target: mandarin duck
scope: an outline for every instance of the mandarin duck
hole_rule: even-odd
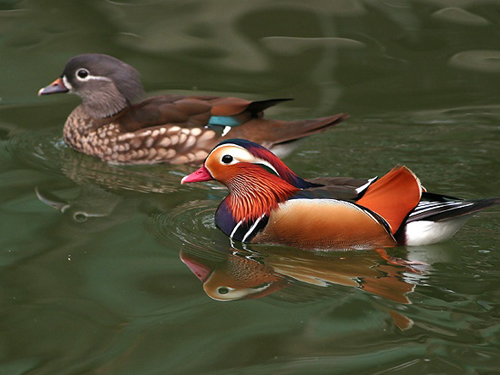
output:
[[[153,97],[137,102],[144,94],[138,72],[131,66],[113,57],[100,54],[82,54],[68,61],[61,76],[51,84],[39,90],[38,96],[57,93],[76,93],[82,100],[82,104],[75,108],[66,121],[63,131],[64,141],[75,150],[94,156],[112,164],[149,164],[167,162],[174,164],[194,163],[201,164],[211,150],[219,141],[230,138],[245,138],[261,144],[283,156],[291,152],[299,140],[309,135],[321,132],[344,120],[349,116],[342,114],[308,120],[287,121],[267,119],[263,117],[264,110],[288,99],[277,99],[254,101],[231,97],[166,95]]]
[[[233,139],[220,142],[210,153],[201,168],[182,179],[182,183],[216,180],[229,187],[229,194],[218,207],[215,216],[215,223],[230,239],[246,243],[272,243],[308,249],[349,249],[387,247],[402,245],[426,245],[443,241],[449,238],[476,212],[490,206],[500,203],[500,198],[465,200],[426,192],[419,180],[409,169],[403,166],[396,167],[380,179],[372,179],[361,185],[350,189],[353,197],[341,200],[327,185],[302,179],[287,167],[278,157],[262,146],[247,140]]]

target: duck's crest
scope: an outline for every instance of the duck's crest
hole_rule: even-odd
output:
[[[219,143],[219,146],[225,144],[234,144],[244,148],[257,158],[265,160],[271,164],[281,178],[290,184],[300,189],[322,186],[322,185],[309,182],[301,178],[283,163],[274,153],[257,143],[242,139],[229,139]]]

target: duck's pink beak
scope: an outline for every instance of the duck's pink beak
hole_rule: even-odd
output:
[[[193,182],[199,182],[212,180],[214,179],[206,168],[207,167],[203,166],[199,168],[199,169],[192,173],[186,176],[181,180],[181,184],[183,184]]]
[[[212,271],[209,267],[201,263],[196,261],[185,254],[181,252],[180,257],[181,261],[188,266],[188,267],[198,279],[200,279],[203,283],[206,282]]]

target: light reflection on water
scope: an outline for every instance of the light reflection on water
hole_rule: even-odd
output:
[[[286,162],[302,176],[347,175],[366,178],[385,173],[396,164],[405,164],[417,173],[428,190],[472,199],[499,195],[500,111],[498,104],[498,4],[473,0],[448,6],[439,1],[404,1],[233,2],[209,1],[1,2],[0,7],[1,56],[0,95],[0,200],[1,246],[0,373],[74,374],[239,373],[333,374],[493,373],[499,370],[499,208],[493,208],[472,219],[450,242],[426,247],[392,249],[390,255],[429,263],[422,275],[388,263],[372,252],[315,254],[268,246],[234,250],[212,221],[213,212],[226,192],[215,184],[181,187],[178,181],[193,168],[180,166],[112,167],[66,148],[61,141],[61,125],[79,99],[68,96],[38,99],[35,92],[60,74],[67,59],[82,52],[102,52],[117,56],[140,70],[147,92],[205,92],[251,98],[293,97],[297,100],[271,109],[270,116],[289,120],[349,111],[351,119],[324,135],[310,138]],[[260,284],[240,287],[265,294],[267,282],[273,293],[224,303],[210,298],[211,290],[184,263],[190,256],[198,265],[197,272],[217,275],[211,279],[227,282],[255,273]],[[339,277],[337,266],[351,264]]]

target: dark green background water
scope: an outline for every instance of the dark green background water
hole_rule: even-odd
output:
[[[214,184],[180,186],[180,179],[194,168],[169,166],[111,167],[65,148],[61,138],[62,125],[79,98],[67,95],[38,98],[36,92],[59,76],[66,61],[76,54],[91,52],[109,53],[137,67],[149,94],[169,92],[242,96],[251,99],[292,97],[296,100],[271,109],[268,116],[291,120],[348,111],[352,119],[325,134],[309,138],[286,162],[303,177],[330,175],[365,177],[384,174],[396,164],[409,165],[429,190],[469,198],[500,196],[500,1],[450,0],[229,1],[225,0],[132,1],[0,0],[0,374],[496,374],[500,373],[500,208],[493,208],[472,219],[452,240],[435,246],[393,249],[392,255],[428,262],[429,266],[422,276],[388,264],[374,253],[317,255],[312,260],[302,253],[262,246],[255,248],[288,285],[263,298],[220,303],[206,296],[199,279],[180,261],[181,252],[218,265],[232,265],[228,241],[213,225],[212,214],[225,193]],[[386,293],[371,293],[367,280],[363,287],[340,285],[330,279],[346,261],[351,263],[348,280],[364,285],[366,273],[377,271],[380,283],[388,281]],[[60,212],[39,201],[34,189],[65,207]],[[311,277],[292,276],[305,268]],[[408,324],[397,324],[394,311]]]

